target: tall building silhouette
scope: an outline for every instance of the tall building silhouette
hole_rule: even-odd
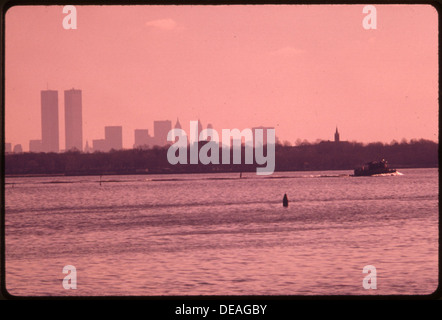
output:
[[[95,139],[93,140],[92,141],[92,148],[95,153],[95,151],[102,152],[108,152],[109,150],[105,139]]]
[[[90,153],[91,151],[91,146],[90,148],[89,144],[87,140],[85,145],[84,152],[86,153]]]
[[[16,153],[21,153],[23,152],[22,145],[20,144],[18,144],[14,146],[13,152]]]
[[[160,146],[168,145],[167,136],[172,127],[172,124],[170,120],[165,120],[163,121],[154,121],[154,144]]]
[[[5,143],[5,153],[12,153],[12,144],[10,143]]]
[[[178,117],[174,128],[177,129],[182,129],[182,127],[180,123]]]
[[[153,142],[152,141],[153,138],[149,135],[149,133],[148,129],[135,129],[134,132],[134,144],[133,148],[146,148],[152,145]]]
[[[105,129],[105,139],[107,147],[110,151],[112,149],[116,150],[120,150],[123,148],[122,145],[123,141],[122,134],[122,126],[106,126]]]
[[[65,149],[66,151],[70,150],[74,148],[80,151],[84,150],[83,149],[82,119],[82,91],[80,90],[71,89],[71,90],[64,90],[65,114],[65,139],[66,144]]]
[[[59,152],[59,134],[58,101],[58,92],[55,90],[42,90],[41,93],[41,113],[42,143],[42,152]]]
[[[181,122],[180,124],[178,117],[177,120],[175,124],[174,129],[182,129]],[[173,142],[177,142],[177,141],[182,139],[184,138],[184,134],[180,134],[176,135],[175,141],[171,141]],[[188,141],[187,136],[185,139],[187,142],[188,144]]]
[[[37,153],[42,152],[42,144],[41,140],[30,140],[29,143],[29,152],[33,152]]]

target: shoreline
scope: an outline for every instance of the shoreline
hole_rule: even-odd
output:
[[[87,174],[62,174],[64,173],[53,174],[4,174],[4,178],[30,178],[53,177],[73,177],[104,176],[111,176],[144,175],[166,175],[199,174],[218,174],[233,173],[231,174],[249,173],[256,172],[254,171],[219,171],[215,172],[153,172],[149,173],[145,172],[141,173],[142,172],[125,173],[111,172],[99,174],[95,173]],[[353,172],[354,169],[323,169],[319,170],[286,170],[274,171],[274,173],[295,172],[313,172],[336,171],[348,171]],[[439,167],[401,167],[399,166],[394,169],[439,169]]]

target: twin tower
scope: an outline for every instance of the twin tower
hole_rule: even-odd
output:
[[[42,130],[41,149],[42,152],[60,152],[59,141],[59,123],[58,100],[58,91],[54,90],[45,90],[41,92],[41,126]],[[71,89],[71,90],[64,90],[65,120],[65,151],[75,149],[82,151],[83,149],[82,114],[82,90]]]

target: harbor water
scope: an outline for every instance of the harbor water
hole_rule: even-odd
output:
[[[232,173],[208,174],[54,177],[26,177],[6,178],[5,192],[6,288],[10,294],[18,296],[93,296],[286,295],[428,295],[436,290],[438,282],[438,168],[432,169],[399,169],[402,175],[371,177],[350,177],[351,171],[299,172],[277,172],[270,176],[258,176],[254,173]],[[76,267],[77,289],[65,290],[62,284],[64,278],[63,267],[69,265]],[[365,289],[363,268],[368,265],[376,267],[376,289]],[[288,196],[288,208],[281,205],[284,194]]]

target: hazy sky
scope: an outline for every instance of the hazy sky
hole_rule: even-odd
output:
[[[153,135],[153,120],[179,120],[186,131],[190,120],[201,119],[204,127],[211,122],[215,130],[274,125],[278,138],[294,143],[298,138],[313,141],[317,139],[332,140],[336,124],[343,140],[366,142],[422,138],[438,141],[438,101],[437,12],[433,7],[420,5],[377,5],[377,30],[365,30],[361,24],[364,18],[363,5],[285,6],[77,6],[77,30],[65,30],[62,25],[63,17],[62,6],[13,7],[6,13],[5,108],[6,143],[21,144],[26,152],[30,139],[41,139],[40,90],[48,89],[59,90],[60,148],[64,150],[64,90],[75,88],[83,91],[83,142],[104,138],[104,125],[123,125],[123,147],[131,148],[134,141],[134,129],[148,129]]]

